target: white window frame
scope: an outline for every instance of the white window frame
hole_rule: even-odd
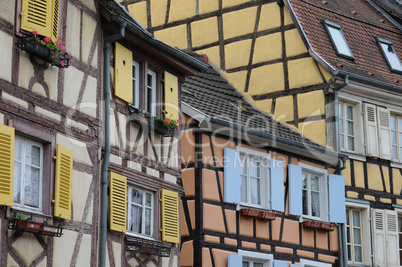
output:
[[[332,267],[332,264],[319,262],[315,261],[308,260],[304,259],[300,259],[300,264],[302,264],[306,267]]]
[[[400,140],[399,135],[402,135],[402,131],[399,131],[399,127],[401,127],[402,129],[402,116],[393,113],[390,115],[390,119],[392,122],[392,118],[395,118],[395,129],[392,129],[392,125],[390,126],[391,136],[391,150],[392,160],[394,161],[401,162],[402,160],[402,143]],[[392,137],[392,133],[395,133],[396,137],[396,144],[393,143]],[[395,158],[393,154],[393,148],[396,147],[397,151],[397,157]]]
[[[402,235],[402,230],[400,233],[399,229],[401,229],[401,226],[399,224],[399,218],[401,218],[402,216],[402,209],[400,208],[396,208],[394,209],[397,213],[398,218],[397,222],[397,226],[398,240],[399,242],[399,235]],[[402,260],[400,254],[401,256],[402,250],[402,246],[399,246],[399,252],[400,252],[398,256],[399,264],[399,266],[402,266],[401,262]],[[398,206],[400,207],[399,204]]]
[[[267,254],[255,252],[248,251],[242,250],[238,250],[238,255],[242,255],[242,260],[259,262],[263,263],[263,267],[273,267],[273,255],[271,254]]]
[[[371,266],[371,241],[370,218],[370,206],[369,202],[358,200],[350,199],[346,199],[346,208],[357,210],[361,212],[362,244],[363,263],[356,263],[353,261],[348,261],[348,264],[366,265]],[[346,243],[346,230],[344,239]],[[345,225],[346,228],[346,222]]]
[[[153,230],[154,224],[154,216],[155,206],[154,199],[155,193],[151,191],[136,187],[131,185],[127,185],[127,230],[126,234],[139,237],[153,240],[154,228]],[[131,223],[131,219],[130,215],[131,211],[131,205],[133,205],[133,202],[131,200],[131,191],[134,189],[140,191],[143,193],[142,215],[142,226],[141,233],[137,233],[129,230],[129,227]],[[151,218],[150,223],[151,221],[150,230],[150,234],[148,235],[145,234],[145,209],[149,209],[149,208],[145,206],[146,195],[147,193],[151,194]]]
[[[139,108],[140,86],[140,82],[139,84],[140,78],[140,64],[136,61],[133,60],[132,64],[133,66],[133,78],[132,76],[133,82],[133,106],[137,108]]]
[[[302,202],[302,213],[303,213],[302,217],[305,219],[310,219],[324,221],[328,221],[328,209],[329,201],[328,196],[329,198],[328,191],[328,175],[327,170],[311,166],[303,163],[299,163],[302,169],[302,177],[306,173],[315,175],[319,177],[319,186],[320,212],[320,216],[311,216],[311,203],[310,205],[311,198],[311,194],[309,194],[309,204],[307,205],[309,209],[308,214],[304,214],[304,206]],[[302,194],[302,200],[303,198],[303,192]],[[302,187],[302,191],[304,190]]]
[[[391,71],[397,73],[402,74],[402,64],[400,59],[396,51],[392,41],[377,37],[376,40],[385,59]]]
[[[354,105],[350,103],[342,101],[339,101],[338,105],[339,111],[339,144],[342,151],[356,152],[357,136],[356,137],[357,130],[356,132],[357,128],[356,126],[358,117],[356,117],[356,105]],[[349,133],[348,134],[347,128],[348,122],[354,123],[353,124],[353,135]],[[348,106],[352,108],[352,114],[353,118],[352,119],[348,119],[346,115],[347,114],[347,110]],[[353,149],[349,149],[349,145],[348,138],[349,137],[353,138]],[[341,132],[341,131],[341,126],[342,124],[343,132]],[[341,139],[343,142],[343,147],[341,144]]]
[[[146,100],[147,105],[146,109],[148,113],[149,113],[154,116],[156,116],[156,108],[157,104],[156,93],[157,89],[156,82],[156,73],[148,69],[147,71],[146,90],[147,102]],[[149,74],[151,77],[153,86],[149,86],[148,82],[148,78]],[[151,91],[151,94],[148,93]]]
[[[346,39],[342,31],[342,29],[340,25],[327,20],[324,20],[324,24],[331,41],[336,53],[339,57],[342,57],[353,61],[354,57]]]
[[[21,165],[22,169],[21,172],[22,178],[21,176],[20,184],[21,188],[19,190],[21,199],[21,203],[14,203],[15,208],[37,213],[42,213],[42,193],[43,179],[43,175],[44,161],[43,163],[44,146],[43,144],[32,140],[28,138],[23,137],[16,135],[15,138],[15,143],[19,139],[22,143],[22,156]],[[39,203],[38,207],[32,207],[25,204],[25,195],[24,190],[22,190],[25,186],[25,165],[29,165],[26,161],[26,144],[34,145],[40,147],[40,157],[39,161],[40,165],[39,167],[40,171],[39,178]],[[17,191],[15,187],[17,183],[14,183],[14,196]],[[17,159],[14,158],[14,161],[17,162]],[[17,147],[15,145],[15,150]],[[15,173],[14,178],[15,180]]]
[[[244,163],[245,164],[244,160],[245,156],[248,160],[255,158],[259,160],[260,164],[260,205],[252,204],[250,196],[251,195],[250,188],[250,182],[249,171],[247,174],[247,201],[245,202],[241,201],[240,206],[252,207],[270,210],[271,207],[270,202],[271,195],[270,192],[270,174],[269,170],[270,162],[270,158],[269,154],[260,152],[245,148],[241,147],[237,147],[237,149],[240,153],[239,154],[240,158],[239,163],[242,167]],[[240,179],[242,179],[242,173],[240,173]]]

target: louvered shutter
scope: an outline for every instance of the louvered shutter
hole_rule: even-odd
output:
[[[115,72],[114,83],[115,95],[125,101],[129,103],[133,103],[133,67],[132,52],[120,44],[116,42],[115,45]]]
[[[228,256],[228,267],[240,267],[244,266],[242,264],[242,255],[238,255],[230,254]]]
[[[179,206],[178,208],[179,200],[178,193],[165,189],[161,189],[161,197],[162,219],[162,241],[166,242],[175,243],[180,243],[179,220]]]
[[[237,150],[230,149],[228,148],[224,148],[224,157],[226,161],[224,168],[224,202],[236,204],[240,204],[241,198],[241,190],[240,192],[241,181],[240,177],[241,169],[239,154]]]
[[[14,128],[4,125],[0,125],[0,205],[13,206],[14,184],[14,151],[15,133]]]
[[[126,205],[127,179],[126,177],[110,171],[110,186],[109,199],[110,197],[109,204],[109,214],[110,230],[121,232],[125,233],[127,228],[126,225]]]
[[[385,226],[386,246],[385,250],[386,252],[387,266],[390,267],[399,267],[398,255],[399,253],[398,230],[397,225],[398,221],[397,212],[392,210],[385,210],[386,228]]]
[[[303,216],[302,215],[302,203],[302,170],[301,166],[290,164],[289,165],[288,169],[289,177],[289,213],[293,215]]]
[[[377,107],[378,122],[379,142],[379,147],[380,157],[386,159],[391,159],[391,144],[390,123],[390,114],[389,110],[379,107]]]
[[[373,209],[372,212],[372,221],[373,225],[372,229],[373,235],[373,246],[374,266],[386,266],[385,249],[386,242],[385,237],[385,228],[384,211],[379,209]]]
[[[284,179],[283,162],[279,161],[280,160],[271,159],[270,166],[270,181],[271,187],[270,185],[271,205],[271,209],[277,211],[284,212]]]
[[[52,13],[51,36],[50,34],[51,39],[55,42],[57,42],[59,36],[58,32],[59,28],[59,18],[60,4],[60,0],[53,0]]]
[[[287,267],[288,265],[287,261],[279,260],[274,260],[273,265],[273,267]]]
[[[378,142],[377,121],[376,110],[376,106],[374,105],[369,104],[365,103],[364,106],[365,129],[366,139],[366,154],[369,156],[379,156]]]
[[[179,104],[178,97],[179,99],[178,90],[178,81],[177,77],[165,71],[164,76],[164,93],[165,109],[166,117],[171,119],[178,120],[179,118]]]
[[[328,187],[329,195],[329,206],[330,222],[339,223],[346,223],[345,191],[345,187],[344,176],[338,175],[329,175],[329,183]]]
[[[61,145],[57,144],[56,155],[56,162],[55,185],[55,193],[54,216],[57,217],[63,218],[71,221],[71,213],[72,179],[73,151]]]
[[[53,8],[53,0],[23,0],[21,10],[21,29],[31,32],[35,30],[39,33],[37,34],[47,37],[52,37],[52,30]],[[60,0],[56,0],[57,2]]]

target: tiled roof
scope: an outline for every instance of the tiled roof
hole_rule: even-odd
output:
[[[355,0],[351,1],[337,0],[322,1],[320,0],[288,0],[304,32],[313,50],[327,62],[336,70],[344,71],[371,79],[387,83],[393,86],[402,87],[402,75],[396,74],[391,72],[376,42],[375,36],[392,41],[399,57],[402,57],[402,32],[376,9],[365,0]],[[354,62],[343,59],[338,57],[323,25],[322,20],[328,20],[341,25],[343,33],[354,56]]]
[[[277,121],[271,116],[258,110],[247,101],[246,97],[234,88],[221,74],[217,68],[210,65],[208,70],[200,73],[196,76],[186,77],[185,82],[182,86],[182,101],[210,117],[217,118],[244,126],[255,130],[274,135],[274,136],[318,147],[322,146],[310,140],[288,126]],[[247,111],[238,108],[241,106]]]
[[[399,23],[402,23],[402,2],[399,0],[371,0],[378,5],[383,9],[390,14],[396,19],[397,19]]]

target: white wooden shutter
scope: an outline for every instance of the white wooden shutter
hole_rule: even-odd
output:
[[[374,105],[365,103],[364,106],[365,131],[366,143],[366,154],[369,156],[374,156],[379,157],[378,140],[377,125],[376,110],[376,106]]]
[[[386,246],[385,250],[386,252],[387,266],[390,267],[399,267],[398,255],[399,253],[398,235],[397,226],[398,221],[397,212],[392,210],[385,210],[386,228],[385,227],[386,242]]]
[[[378,123],[379,141],[379,147],[380,157],[386,159],[391,159],[391,146],[390,125],[390,111],[384,108],[378,107],[377,108]]]
[[[385,228],[384,211],[379,209],[373,209],[372,212],[372,221],[373,227],[372,225],[373,239],[372,237],[373,245],[374,266],[386,266],[385,249],[386,242],[385,237]]]

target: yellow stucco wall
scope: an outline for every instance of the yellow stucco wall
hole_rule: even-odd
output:
[[[249,52],[251,48],[251,40],[243,40],[245,41],[241,41],[232,43],[225,45],[226,67],[228,69],[244,66],[248,65],[249,59]]]
[[[218,41],[219,38],[218,33],[218,22],[216,17],[212,17],[204,20],[196,21],[192,23],[191,22],[192,38],[192,45],[195,47],[199,46],[204,45]]]
[[[321,91],[314,91],[306,93],[300,94],[297,97],[298,110],[298,114],[299,118],[306,118],[312,116],[322,115],[325,114],[324,104],[325,102],[324,96],[324,92],[320,90]]]
[[[154,34],[156,38],[162,40],[167,43],[174,47],[176,47],[180,49],[186,49],[187,47],[187,26],[185,25],[180,25],[175,27],[174,27],[155,32],[155,34]]]
[[[147,24],[147,2],[140,2],[129,6],[129,12],[137,21],[139,23],[146,26]]]

